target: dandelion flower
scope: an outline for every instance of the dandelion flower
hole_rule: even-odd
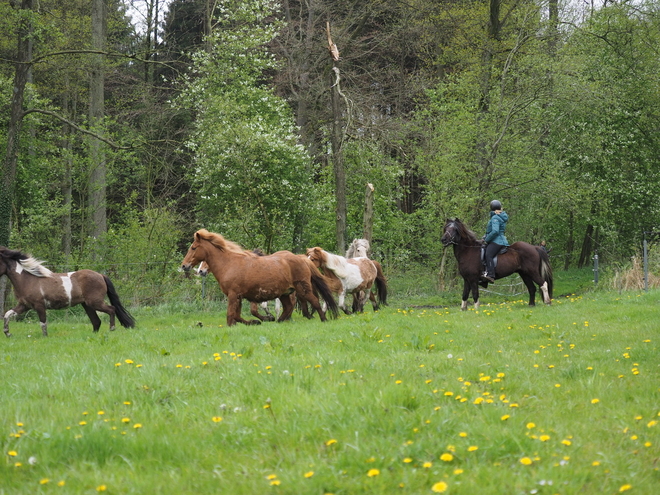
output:
[[[464,471],[463,469],[459,468],[456,469],[452,472],[456,475],[462,474]]]
[[[591,402],[592,404],[596,404],[600,402],[601,401],[597,398],[595,398],[591,400]]]
[[[406,463],[411,463],[413,459],[409,457],[407,457],[403,459],[403,462]]]
[[[535,423],[531,422],[529,422],[529,424],[528,422],[526,426],[527,428],[528,429],[532,429],[536,427]]]
[[[460,431],[459,436],[464,438],[468,436],[469,435],[465,432],[461,432]]]
[[[600,464],[600,462],[598,461],[593,461],[592,464],[592,466],[599,466]]]
[[[66,485],[64,484],[66,484],[64,480],[62,480],[57,483],[57,486],[62,487]]]
[[[101,485],[96,488],[96,491],[101,492],[108,490],[106,485]]]
[[[524,465],[530,465],[534,462],[528,457],[524,457],[520,459],[520,463]]]
[[[44,485],[50,482],[51,481],[47,478],[44,478],[40,480],[40,484],[43,485]]]
[[[8,456],[14,457],[18,455],[18,453],[16,451],[12,450],[7,453]]]
[[[477,450],[478,450],[478,446],[476,446],[472,445],[474,446],[469,446],[467,450],[469,451],[467,452],[473,452]]]
[[[540,441],[545,442],[549,440],[550,438],[550,436],[548,435],[541,435],[539,438]]]
[[[223,419],[223,418],[218,416],[214,416],[212,419],[213,422],[218,423],[222,421]]]
[[[565,439],[561,442],[563,445],[570,446],[572,442],[570,440],[566,439]]]
[[[373,468],[367,472],[367,476],[370,477],[374,477],[379,475],[380,473],[381,472],[377,469]]]
[[[505,421],[509,419],[510,417],[510,415],[506,414],[501,417],[502,422],[503,421]]]
[[[448,484],[445,481],[441,481],[436,483],[431,487],[431,490],[435,493],[441,493],[445,492],[448,488]]]
[[[629,484],[625,484],[620,487],[619,492],[622,492],[630,490],[632,487],[633,486]]]
[[[138,429],[142,428],[142,424],[138,423],[134,424],[133,427],[134,429]]]
[[[427,468],[427,469],[432,467],[433,463],[428,461],[423,463],[422,467]]]
[[[121,419],[121,422],[124,423],[128,423],[130,422],[130,418],[126,417],[125,417]]]
[[[440,456],[440,460],[444,461],[445,462],[451,462],[453,459],[454,458],[452,454],[448,453],[444,453]]]
[[[337,443],[337,440],[335,439],[331,439],[325,442],[326,446],[330,446]]]
[[[314,471],[310,471],[305,473],[304,472],[304,477],[306,478],[310,478],[314,475]]]

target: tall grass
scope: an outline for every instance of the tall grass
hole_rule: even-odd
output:
[[[225,327],[225,313],[203,306],[136,309],[137,329],[108,332],[107,319],[97,335],[82,315],[72,314],[52,320],[48,338],[42,338],[36,321],[11,322],[13,338],[0,340],[0,447],[0,494],[66,493],[285,493],[289,494],[422,493],[488,494],[515,493],[565,494],[580,493],[653,493],[659,484],[660,406],[657,323],[660,291],[645,293],[594,292],[558,298],[551,307],[528,308],[525,297],[460,313],[455,302],[416,308],[413,298],[386,308],[323,323],[296,315],[291,323]]]

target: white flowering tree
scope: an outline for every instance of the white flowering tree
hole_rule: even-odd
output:
[[[195,154],[196,164],[191,181],[198,196],[199,220],[207,228],[212,229],[248,247],[260,247],[270,252],[283,248],[290,249],[300,245],[305,205],[309,198],[311,182],[310,158],[299,142],[293,116],[286,102],[274,94],[266,75],[278,65],[266,46],[277,34],[279,26],[276,16],[277,4],[270,0],[230,1],[220,1],[214,16],[214,28],[207,42],[207,49],[194,55],[196,79],[189,80],[179,102],[193,109],[196,115],[196,131],[188,144]]]

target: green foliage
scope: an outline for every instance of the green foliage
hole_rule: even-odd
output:
[[[222,4],[219,24],[207,42],[213,49],[195,54],[195,64],[200,77],[190,83],[179,103],[192,106],[197,110],[196,132],[188,144],[195,151],[196,163],[191,180],[198,197],[200,220],[202,224],[248,246],[259,246],[268,251],[291,247],[301,226],[306,204],[312,190],[310,161],[305,151],[297,142],[297,135],[291,110],[263,81],[264,72],[275,67],[273,58],[264,47],[276,34],[279,24],[272,22],[274,2],[259,1]]]
[[[659,481],[656,462],[660,431],[657,354],[654,319],[660,292],[642,294],[599,293],[561,298],[551,307],[530,308],[520,303],[494,304],[463,313],[456,307],[393,307],[324,323],[295,315],[291,323],[225,328],[223,313],[201,311],[197,305],[174,312],[149,307],[135,311],[138,328],[93,334],[85,317],[67,317],[50,325],[50,337],[42,339],[36,321],[12,323],[13,337],[0,345],[0,371],[6,386],[0,388],[0,432],[4,462],[0,466],[0,491],[11,493],[55,492],[160,493],[213,493],[226,486],[236,495],[276,491],[291,493],[429,493],[443,481],[451,494],[493,494],[555,491],[590,494],[617,493],[630,484],[633,492],[653,493]]]

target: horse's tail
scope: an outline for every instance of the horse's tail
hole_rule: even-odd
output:
[[[387,281],[384,275],[381,264],[378,261],[372,260],[372,262],[376,268],[377,274],[375,281],[376,286],[379,300],[379,303],[383,305],[387,305]]]
[[[540,257],[539,266],[541,276],[548,286],[548,293],[550,298],[552,298],[553,288],[553,275],[551,266],[549,261],[549,257],[546,251],[542,248],[537,246],[536,248],[539,253]]]
[[[313,290],[320,295],[325,302],[329,311],[330,311],[333,318],[338,318],[338,306],[328,285],[325,280],[325,278],[314,266],[314,269],[311,273],[311,279]]]
[[[123,327],[128,328],[133,328],[135,325],[135,321],[128,311],[124,308],[120,301],[119,297],[113,284],[107,276],[103,275],[107,288],[107,294],[111,304],[115,309],[116,316]]]

